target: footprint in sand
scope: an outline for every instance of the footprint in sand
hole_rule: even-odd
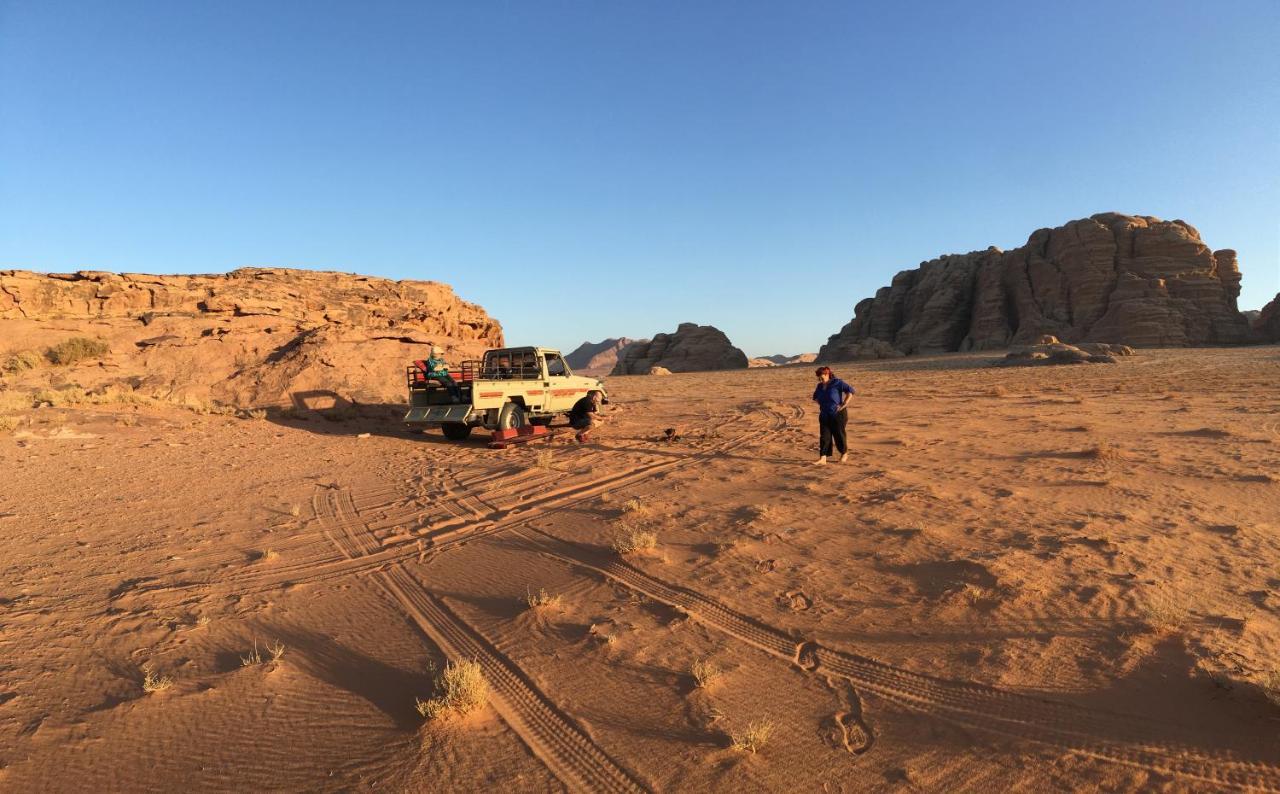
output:
[[[873,740],[869,729],[858,716],[852,713],[840,711],[824,722],[821,728],[821,736],[825,743],[837,750],[843,750],[853,755],[861,755],[871,747]]]
[[[805,611],[812,607],[814,600],[801,591],[790,591],[779,596],[778,600],[781,606],[796,612]]]

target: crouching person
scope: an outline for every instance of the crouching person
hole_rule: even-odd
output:
[[[592,430],[599,426],[603,419],[600,414],[601,392],[593,390],[577,401],[571,409],[568,416],[570,427],[576,431],[575,439],[580,443],[587,441]]]

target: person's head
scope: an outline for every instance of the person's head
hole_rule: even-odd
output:
[[[431,346],[431,357],[439,359],[443,357],[443,350],[438,346]]]
[[[593,391],[589,391],[588,396],[591,400],[593,404],[599,405],[602,400],[602,395],[600,391],[596,390],[591,390]]]
[[[819,381],[825,383],[830,381],[835,376],[829,366],[822,366],[815,369],[815,374]]]

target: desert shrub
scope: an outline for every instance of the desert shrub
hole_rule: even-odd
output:
[[[62,389],[49,389],[48,388],[38,390],[31,395],[32,403],[36,405],[47,404],[52,407],[56,407],[75,403],[80,395],[70,390]]]
[[[102,358],[111,350],[106,342],[85,337],[72,337],[49,348],[46,352],[46,357],[55,365],[70,365],[86,359]]]
[[[621,508],[622,513],[639,517],[649,515],[652,511],[650,505],[638,498],[631,498],[624,503]]]
[[[537,593],[527,592],[525,600],[527,605],[530,609],[549,608],[558,607],[562,601],[562,596],[550,594],[545,588],[540,588]]]
[[[18,417],[6,416],[0,416],[0,434],[10,433],[17,427],[18,421]]]
[[[623,555],[656,549],[657,543],[657,537],[654,532],[633,527],[623,530],[611,543],[613,550]]]
[[[173,682],[170,677],[157,674],[149,662],[142,667],[143,677],[142,686],[143,691],[148,694],[166,690],[171,687]]]
[[[449,663],[437,677],[435,683],[435,689],[440,694],[426,701],[415,699],[415,706],[419,714],[427,719],[435,719],[449,712],[461,715],[468,714],[484,705],[488,696],[488,686],[478,662],[471,660],[462,660]]]
[[[16,373],[28,370],[33,369],[39,365],[41,361],[40,355],[34,351],[21,351],[7,356],[0,368],[7,372]]]
[[[1082,457],[1096,460],[1104,462],[1115,462],[1124,460],[1127,456],[1123,450],[1108,442],[1101,442],[1096,445],[1085,450],[1081,454]]]
[[[1280,669],[1275,669],[1263,677],[1260,684],[1263,693],[1269,702],[1280,708]]]
[[[698,659],[693,662],[690,669],[690,672],[697,686],[701,688],[708,688],[714,684],[724,673],[716,663],[708,659]]]
[[[775,726],[773,722],[766,720],[754,720],[743,729],[733,732],[730,736],[733,749],[754,754],[758,752],[760,748],[764,746],[775,730]]]

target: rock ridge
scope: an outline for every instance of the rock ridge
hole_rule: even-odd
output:
[[[860,343],[873,340],[885,341],[906,354],[997,349],[1028,342],[1042,335],[1053,335],[1068,343],[1091,341],[1143,346],[1180,346],[1247,343],[1258,338],[1237,306],[1241,276],[1233,249],[1210,250],[1195,228],[1181,220],[1163,221],[1155,217],[1102,213],[1057,227],[1036,230],[1022,247],[1006,251],[995,248],[936,258],[897,275],[873,297],[858,302],[853,319],[829,339],[819,352],[818,361],[852,360]]]

